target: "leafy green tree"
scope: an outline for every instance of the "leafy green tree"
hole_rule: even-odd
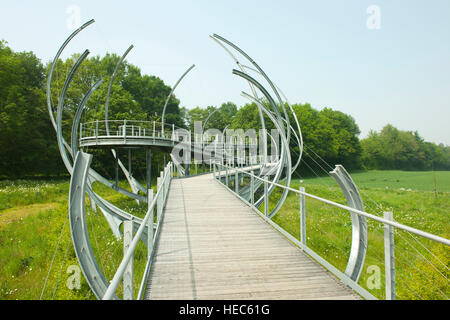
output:
[[[449,152],[450,148],[443,145],[437,145],[433,143],[424,141],[417,131],[415,132],[399,130],[388,123],[379,133],[371,131],[366,139],[361,140],[363,151],[362,160],[365,168],[370,169],[390,169],[413,170],[446,170],[450,169]]]
[[[0,150],[0,175],[6,177],[16,177],[37,174],[49,174],[61,172],[62,164],[57,150],[54,130],[48,118],[48,113],[45,107],[45,97],[43,89],[45,77],[43,65],[32,52],[14,52],[7,46],[5,41],[0,41]]]

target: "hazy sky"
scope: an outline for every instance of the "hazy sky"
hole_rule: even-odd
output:
[[[248,102],[239,95],[242,90],[249,91],[243,79],[231,74],[234,64],[230,57],[207,36],[216,33],[232,41],[248,53],[283,91],[291,103],[308,102],[318,110],[328,106],[352,115],[361,129],[361,138],[365,137],[370,129],[379,130],[388,122],[403,130],[418,130],[425,140],[450,145],[450,1],[402,1],[398,0],[382,1],[349,0],[345,1],[262,1],[229,0],[225,1],[99,1],[48,1],[0,0],[0,39],[6,40],[14,51],[32,51],[45,62],[51,60],[77,20],[78,9],[81,24],[93,18],[97,21],[77,36],[66,49],[63,58],[88,48],[92,55],[103,55],[107,52],[122,54],[132,43],[135,47],[126,59],[141,68],[143,73],[157,75],[168,85],[173,86],[181,74],[192,64],[196,66],[174,92],[185,107],[217,105],[230,100],[240,105]]]

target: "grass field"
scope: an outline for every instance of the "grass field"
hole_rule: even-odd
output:
[[[441,190],[449,190],[450,182],[450,172],[435,172],[439,192],[434,192],[433,172],[371,171],[352,174],[352,178],[358,186],[366,211],[378,216],[383,216],[383,211],[392,211],[397,222],[450,239],[450,192]],[[450,292],[449,280],[450,248],[400,230],[395,230],[395,244],[397,295],[398,299],[448,299]],[[347,264],[351,243],[351,220],[348,212],[307,197],[306,201],[307,245],[344,273]],[[368,251],[359,284],[380,299],[384,297],[384,227],[378,223],[368,219]],[[305,187],[306,192],[346,205],[345,198],[333,178],[329,177],[308,179],[295,180],[290,184],[294,188]],[[280,212],[274,217],[274,221],[297,238],[299,238],[299,196],[290,193]],[[373,288],[373,268],[381,270],[379,288]],[[271,206],[272,208],[281,194],[281,189],[271,196]]]
[[[357,186],[365,188],[392,189],[409,189],[418,191],[441,192],[450,192],[450,171],[408,171],[390,170],[384,171],[373,170],[373,171],[351,173],[352,178]],[[311,182],[316,185],[335,185],[335,181],[330,176],[317,178],[304,179],[305,183]]]
[[[49,299],[96,299],[81,273],[80,289],[69,290],[67,282],[74,274],[70,266],[78,266],[72,243],[67,216],[68,208],[69,181],[65,180],[41,181],[20,180],[16,181],[1,181],[0,187],[0,300],[11,299],[25,299],[30,300]],[[102,270],[107,279],[111,279],[123,256],[123,244],[113,236],[105,219],[101,213],[92,211],[87,200],[87,224],[92,247]],[[124,197],[112,190],[95,182],[94,190],[110,202],[138,216],[143,216],[146,211],[146,206],[138,206],[134,200]],[[144,270],[147,253],[145,245],[141,242],[136,249],[135,258],[135,287],[139,286],[140,277]],[[120,182],[120,186],[126,187],[126,182]],[[117,293],[122,292],[120,286]]]
[[[78,265],[71,241],[67,218],[68,180],[47,180],[0,181],[0,300],[11,299],[40,299],[41,295],[43,299],[96,299],[81,275],[81,289],[69,290],[67,282],[72,275],[69,267]],[[359,187],[367,211],[379,215],[385,210],[392,210],[396,221],[445,237],[450,238],[450,172],[425,172],[372,171],[351,174]],[[449,249],[422,239],[415,239],[404,232],[395,231],[396,251],[397,293],[401,299],[441,299],[450,296],[448,283],[449,273]],[[307,244],[343,272],[345,268],[350,249],[351,223],[348,212],[331,207],[307,198]],[[94,213],[87,204],[87,217],[92,246],[104,274],[110,279],[122,257],[122,243],[113,237],[104,218],[99,211]],[[374,287],[370,265],[380,268],[380,284],[369,290],[379,298],[384,298],[384,264],[383,227],[376,223],[368,221],[369,236],[368,251],[364,269],[359,282],[363,287]],[[293,180],[292,187],[304,186],[308,192],[345,204],[345,200],[340,190],[331,178]],[[281,211],[274,217],[274,221],[298,238],[299,234],[299,197],[290,193]],[[139,206],[135,202],[99,184],[94,184],[95,190],[112,203],[139,216],[145,212],[145,207]],[[142,273],[147,250],[143,244],[138,247],[136,255],[135,287],[139,286],[138,282]],[[275,200],[280,194],[279,190],[272,195],[271,200]],[[126,182],[121,182],[121,187],[126,187]],[[435,193],[435,178],[438,191]]]

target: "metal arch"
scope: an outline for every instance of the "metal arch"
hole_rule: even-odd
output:
[[[221,109],[219,108],[216,109],[209,114],[205,120],[205,121],[202,126],[202,132],[204,132],[204,130],[208,121],[209,121],[210,117],[215,113]]]
[[[102,298],[107,289],[109,284],[103,275],[94,256],[92,248],[90,244],[85,215],[85,196],[89,167],[93,156],[80,151],[75,155],[74,168],[71,178],[69,194],[69,217],[72,241],[74,246],[75,252],[84,276],[90,287],[98,299]],[[112,299],[119,299],[115,294]]]
[[[292,131],[296,137],[299,147],[300,150],[298,159],[295,165],[293,166],[292,173],[295,171],[300,163],[303,152],[303,139],[300,125],[297,116],[287,98],[280,88],[274,83],[273,83],[284,99],[288,106],[290,111],[294,117],[294,119],[299,133],[298,137],[293,127],[291,126]],[[242,65],[242,67],[248,69],[261,75],[261,73],[257,70],[251,67],[244,65]],[[291,124],[286,124],[289,125]]]
[[[209,37],[213,40],[228,53],[238,66],[241,70],[243,72],[245,72],[244,65],[240,64],[238,60],[224,44],[214,37],[210,35]],[[264,166],[267,161],[267,138],[264,134],[263,137],[263,154],[264,162],[263,160]],[[265,122],[262,111],[258,106],[258,112],[260,117],[261,125],[264,133],[265,131],[266,133]],[[255,98],[259,98],[253,84],[249,81],[248,82],[249,86]]]
[[[367,225],[366,218],[350,211],[352,224],[352,244],[348,262],[345,272],[351,279],[357,282],[362,271],[367,250]],[[342,165],[336,165],[335,169],[329,173],[335,179],[345,196],[348,206],[364,212],[363,201],[355,184],[348,173]]]
[[[56,62],[64,49],[71,40],[82,30],[91,24],[96,20],[92,19],[84,24],[70,35],[59,49],[53,61],[49,74],[47,82],[47,105],[49,113],[50,119],[52,123],[57,134],[58,140],[58,144],[62,158],[67,170],[71,175],[72,168],[66,152],[62,147],[63,145],[67,151],[72,154],[71,155],[73,159],[76,155],[72,153],[72,149],[67,143],[62,136],[62,131],[61,134],[61,139],[59,139],[58,134],[58,128],[53,113],[53,109],[51,103],[51,82],[54,70],[56,66]],[[119,187],[120,188],[113,188],[119,192],[130,197],[137,199],[140,201],[146,202],[146,198],[130,192],[124,189]],[[92,169],[90,169],[90,175],[96,180],[110,187],[113,185],[106,179],[97,173]],[[65,91],[61,93],[60,102],[61,103],[65,95]]]
[[[75,160],[71,181],[69,193],[69,215],[71,227],[71,234],[74,247],[80,266],[87,281],[90,287],[98,299],[102,298],[109,284],[102,273],[98,265],[97,261],[90,245],[89,236],[87,229],[85,214],[85,192],[95,201],[100,208],[116,237],[121,237],[119,226],[125,220],[133,220],[135,223],[133,232],[136,232],[143,220],[136,217],[116,207],[93,192],[87,183],[92,155],[79,151],[78,150]],[[143,233],[143,240],[145,244],[148,236],[147,229]],[[115,295],[113,299],[118,299]]]
[[[279,148],[278,144],[275,140],[272,135],[267,132],[267,134],[270,138],[276,149],[276,155],[280,155],[281,154]],[[280,162],[280,159],[278,158],[277,162]]]
[[[185,71],[175,84],[171,91],[166,99],[165,103],[163,107],[161,121],[161,129],[162,137],[164,137],[164,124],[166,107],[167,107],[169,100],[172,95],[174,91],[178,85],[188,72],[194,68],[195,66],[195,64],[193,64]]]
[[[87,56],[89,54],[89,50],[85,50],[83,54],[78,58],[74,65],[71,69],[69,74],[65,81],[64,86],[61,92],[58,104],[57,111],[57,117],[56,121],[57,129],[57,138],[59,150],[64,163],[69,173],[72,173],[72,166],[68,158],[66,150],[64,146],[62,134],[62,119],[63,107],[66,93],[72,79],[76,71],[81,64]]]
[[[285,135],[284,126],[281,120],[281,115],[278,110],[273,100],[265,88],[257,81],[246,73],[233,69],[232,73],[241,77],[253,83],[263,94],[272,106],[272,107],[276,112],[276,117],[257,99],[243,92],[244,97],[248,98],[256,103],[264,110],[267,111],[266,113],[271,119],[277,127],[281,134],[284,144],[282,142],[280,156],[281,154],[280,164],[274,178],[273,183],[279,180],[284,167],[286,165],[286,183],[288,187],[290,185],[291,177],[291,159],[289,150],[289,146],[287,142],[287,138]],[[283,192],[282,196],[277,205],[271,212],[268,217],[271,218],[278,212],[286,198],[288,193],[286,189]],[[272,183],[270,186],[268,191],[271,193],[276,186]],[[262,201],[262,196],[261,198],[257,201]]]
[[[47,81],[47,105],[51,121],[53,126],[55,130],[57,129],[56,124],[53,113],[53,110],[51,102],[51,83],[53,75],[54,70],[56,66],[56,63],[60,56],[62,52],[67,45],[78,33],[91,24],[95,22],[95,20],[91,19],[76,30],[66,39],[59,49],[52,63],[49,73]]]
[[[274,123],[277,127],[278,130],[280,130],[280,125],[276,122],[274,117],[269,110],[267,110],[263,104],[253,97],[243,91],[242,95],[247,98],[254,101],[255,103],[260,104],[263,110],[269,117]],[[276,206],[269,214],[269,218],[272,218],[279,210],[287,197],[289,189],[283,189],[283,193]],[[273,182],[278,181],[279,177],[279,173],[282,171],[284,162],[280,158],[278,170]],[[286,185],[289,186],[291,178],[290,171],[289,167],[287,171],[286,181]],[[284,135],[280,135],[282,138],[282,147],[287,145],[287,140]],[[287,162],[289,165],[291,160],[290,156],[289,151],[284,148],[286,156],[288,157]],[[276,186],[272,183],[268,190],[268,194],[272,194],[271,193]],[[262,204],[263,197],[262,197],[256,202],[258,206],[261,202]]]
[[[107,221],[110,226],[113,233],[117,238],[121,238],[121,233],[119,227],[123,220],[128,220],[132,218],[128,216],[119,211],[121,209],[115,208],[111,209],[105,204],[105,200],[92,191],[92,187],[90,182],[87,186],[87,191],[90,198],[92,202],[98,205],[101,211],[104,215]],[[86,103],[91,95],[104,81],[100,79],[89,91],[85,96],[76,111],[72,128],[72,133],[71,137],[72,143],[72,154],[77,154],[78,150],[78,131],[77,131],[81,117],[83,111]],[[89,175],[88,182],[90,178],[95,181],[99,181],[99,179],[96,179],[93,169],[89,169]]]
[[[100,79],[93,85],[89,91],[85,96],[78,107],[75,114],[73,123],[72,127],[71,138],[71,145],[72,155],[76,155],[78,150],[78,129],[82,114],[85,108],[85,106],[92,93],[103,83],[103,79]]]
[[[85,193],[87,192],[89,196],[98,205],[105,216],[112,229],[115,236],[120,236],[120,232],[118,228],[123,220],[128,220],[132,219],[136,221],[136,229],[142,221],[142,220],[119,209],[97,195],[91,189],[90,184],[94,181],[98,181],[124,194],[136,199],[147,202],[145,198],[131,193],[124,189],[120,188],[113,188],[112,184],[92,169],[90,168],[91,156],[78,151],[77,153],[67,144],[62,135],[62,116],[65,96],[71,81],[76,71],[88,54],[90,54],[87,49],[78,59],[72,68],[65,82],[59,98],[56,117],[56,122],[53,113],[50,101],[48,104],[50,118],[55,127],[57,135],[58,148],[66,168],[71,175],[71,186],[69,198],[69,216],[72,211],[72,217],[71,221],[72,225],[71,234],[73,243],[77,253],[77,257],[84,274],[91,288],[99,298],[108,285],[101,272],[89,244],[89,240],[85,220]],[[84,106],[92,92],[101,84],[101,79],[93,86],[78,107],[75,122],[79,122]],[[68,38],[58,52],[52,65],[50,74],[48,80],[48,100],[49,102],[52,73],[55,67],[55,63],[67,43],[76,35],[77,31]],[[75,140],[73,147],[77,149],[76,136],[77,126],[72,126],[72,132],[75,128],[75,135],[71,135]],[[67,153],[69,153],[73,159],[73,166],[70,160]],[[94,21],[91,19],[91,22],[84,25],[86,26]],[[144,239],[148,236],[144,232]]]
[[[270,103],[272,107],[276,112],[276,116],[275,121],[279,124],[279,128],[281,135],[285,135],[286,133],[283,122],[281,120],[281,115],[278,110],[276,106],[275,102],[265,88],[257,81],[253,78],[247,74],[239,71],[235,69],[233,69],[232,73],[252,82],[262,93]],[[281,152],[282,157],[288,151],[289,145],[285,145]],[[287,164],[289,174],[290,176],[291,165],[290,160]],[[252,96],[252,100],[258,103],[262,106],[262,103],[258,100]],[[282,158],[282,162],[284,165],[284,159]],[[287,140],[289,140],[289,136],[287,136]],[[290,159],[290,154],[289,157]]]
[[[121,57],[116,65],[110,80],[107,93],[105,105],[105,119],[106,129],[107,135],[110,135],[109,128],[108,120],[109,104],[110,93],[114,79],[118,71],[120,66],[125,58],[128,54],[133,48],[135,46],[131,45],[130,46]]]
[[[135,46],[131,45],[124,53],[121,57],[116,65],[110,80],[107,93],[105,107],[105,118],[106,132],[108,136],[110,135],[108,118],[109,116],[109,102],[112,85],[120,67],[122,63],[128,54]],[[128,171],[123,164],[119,158],[118,160],[118,164],[126,177],[131,188],[133,193],[137,194],[139,190],[145,193],[148,191],[134,179]],[[116,151],[113,149],[110,150],[115,158],[117,155]],[[135,200],[139,203],[139,200]]]
[[[237,46],[228,40],[216,34],[213,34],[214,37],[224,42],[239,52],[257,68],[260,73],[265,79],[268,82],[276,96],[280,104],[286,118],[289,124],[289,119],[286,110],[278,92],[273,83],[265,73],[253,59],[241,49]],[[287,126],[287,140],[291,139],[290,138],[290,126]],[[278,115],[279,113],[278,108],[274,108]],[[280,125],[284,128],[283,124]]]

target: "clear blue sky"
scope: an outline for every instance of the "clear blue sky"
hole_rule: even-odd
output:
[[[318,110],[326,106],[353,115],[361,130],[361,138],[365,137],[370,129],[379,130],[388,122],[403,130],[418,130],[425,140],[450,145],[450,0],[420,1],[392,0],[302,1],[247,1],[243,0],[211,1],[202,0],[194,1],[48,1],[0,0],[0,39],[5,39],[15,51],[32,51],[45,62],[52,59],[60,45],[71,32],[67,24],[71,16],[66,10],[72,5],[79,6],[81,23],[93,18],[97,21],[78,36],[67,48],[64,57],[87,48],[95,55],[103,55],[107,52],[123,53],[132,43],[135,47],[126,59],[141,68],[143,73],[156,75],[172,86],[183,72],[194,62],[196,67],[177,88],[176,95],[186,107],[217,105],[230,100],[240,105],[246,102],[240,95],[241,90],[248,91],[246,82],[230,73],[234,65],[227,54],[207,36],[213,33],[221,35],[237,44],[251,56],[283,91],[291,102],[308,102]],[[366,10],[371,4],[379,7],[379,29],[369,29],[366,22],[374,16]]]

